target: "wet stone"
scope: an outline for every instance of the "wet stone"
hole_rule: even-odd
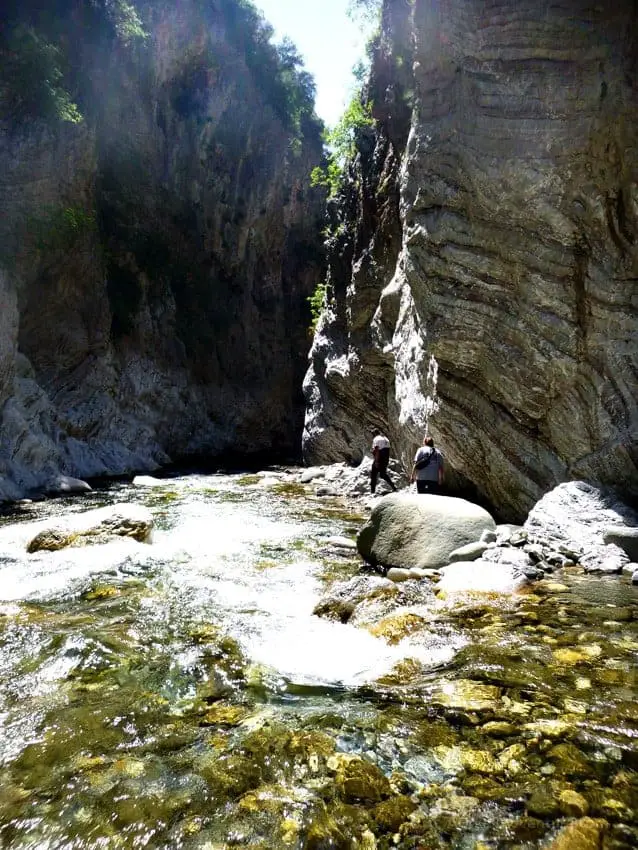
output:
[[[566,789],[560,792],[558,800],[561,811],[564,815],[572,817],[583,817],[589,813],[589,804],[584,796],[573,790]]]
[[[575,745],[568,743],[562,743],[555,746],[548,752],[547,757],[554,765],[559,775],[581,777],[592,775],[592,768],[582,752]]]
[[[518,841],[527,842],[537,841],[546,833],[547,827],[543,820],[529,816],[524,816],[513,820],[509,826],[509,830],[514,838]]]
[[[430,705],[457,710],[476,712],[496,711],[501,693],[501,688],[496,686],[483,684],[470,680],[460,679],[442,683],[430,698]]]
[[[532,792],[527,802],[526,807],[529,814],[540,818],[554,818],[560,815],[560,806],[554,790],[550,785],[538,785]]]
[[[554,840],[548,846],[548,850],[600,850],[602,839],[608,828],[608,823],[603,819],[581,818],[563,828]]]
[[[409,797],[404,795],[400,795],[380,803],[372,810],[372,816],[377,828],[380,832],[389,833],[397,832],[402,824],[408,820],[413,811],[417,808],[417,804]]]
[[[383,619],[369,629],[371,633],[386,640],[389,644],[393,645],[398,643],[409,635],[425,628],[428,622],[418,614],[409,613],[399,613]]]
[[[332,758],[328,766],[336,768],[335,781],[335,792],[347,802],[363,801],[368,802],[378,802],[391,795],[391,787],[388,779],[377,766],[360,758],[339,755]]]

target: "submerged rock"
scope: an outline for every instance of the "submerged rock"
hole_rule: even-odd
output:
[[[498,686],[487,685],[471,680],[458,679],[446,682],[441,682],[430,698],[430,705],[446,708],[473,712],[496,711],[501,695],[501,690]]]
[[[392,792],[389,780],[377,766],[357,756],[340,753],[328,760],[328,768],[336,773],[334,780],[336,793],[348,802],[379,802],[391,796]]]
[[[387,598],[392,597],[398,592],[396,585],[390,580],[376,576],[357,576],[347,581],[335,583],[324,597],[318,602],[313,611],[315,615],[344,622],[348,621],[359,604],[365,600],[367,601],[381,597]]]
[[[465,500],[442,496],[406,494],[392,494],[380,500],[373,510],[369,521],[360,532],[357,539],[358,551],[366,561],[374,565],[380,564],[385,567],[422,568],[441,567],[448,563],[450,554],[462,546],[477,541],[484,529],[496,528],[493,518],[482,508]]]
[[[39,531],[27,544],[27,552],[32,553],[39,551],[55,551],[66,547],[108,542],[116,538],[130,538],[140,542],[150,542],[153,520],[151,513],[144,507],[126,503],[123,503],[75,515],[61,520],[59,526],[49,526]]]
[[[602,843],[603,837],[608,828],[608,823],[604,820],[584,817],[564,827],[552,842],[548,845],[547,850],[600,850]]]

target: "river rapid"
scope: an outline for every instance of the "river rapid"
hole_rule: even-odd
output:
[[[428,598],[419,604],[364,628],[312,615],[314,607],[331,585],[363,571],[358,557],[329,541],[336,535],[354,538],[366,512],[335,497],[318,498],[289,471],[262,474],[171,477],[152,489],[120,484],[76,498],[26,505],[0,521],[0,842],[4,848],[200,848],[303,849],[495,850],[580,849],[564,832],[576,818],[600,837],[596,850],[638,848],[638,592],[626,579],[591,577],[568,571],[509,600]],[[123,501],[148,506],[156,524],[150,545],[129,540],[27,555],[25,544],[31,522]]]

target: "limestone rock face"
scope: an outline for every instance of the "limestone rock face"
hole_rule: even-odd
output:
[[[451,553],[463,546],[478,540],[485,529],[492,529],[496,527],[493,519],[484,509],[465,500],[443,496],[392,494],[381,499],[374,507],[369,521],[359,533],[357,540],[358,551],[365,560],[372,564],[386,567],[435,568],[448,564]]]
[[[231,2],[135,2],[149,37],[130,51],[85,39],[70,2],[55,8],[71,8],[68,39],[74,44],[82,84],[87,86],[82,124],[32,122],[0,129],[0,498],[14,498],[60,474],[77,477],[151,470],[182,457],[263,454],[273,459],[298,456],[303,420],[302,382],[308,346],[309,296],[323,275],[322,191],[308,189],[310,171],[323,155],[318,123],[311,119],[296,130],[280,111],[252,57]]]
[[[574,477],[617,487],[624,497],[638,496],[638,303],[638,138],[637,31],[635,2],[548,4],[539,0],[451,0],[445,4],[424,0],[410,4],[385,0],[381,38],[368,87],[377,129],[361,134],[350,180],[333,212],[329,282],[333,298],[315,337],[305,384],[307,407],[303,449],[309,463],[360,459],[369,441],[368,428],[381,427],[408,466],[429,416],[430,432],[447,459],[451,489],[471,486],[505,518],[520,521],[542,494],[560,482]]]

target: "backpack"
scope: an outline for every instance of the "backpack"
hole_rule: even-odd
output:
[[[416,463],[415,462],[415,467],[417,470],[421,470],[427,467],[431,461],[435,452],[434,447],[431,452],[427,456]]]

